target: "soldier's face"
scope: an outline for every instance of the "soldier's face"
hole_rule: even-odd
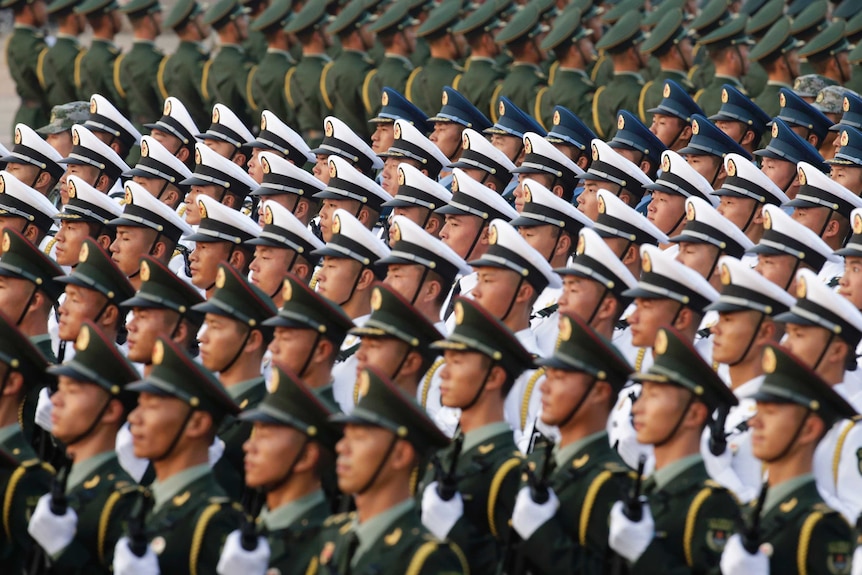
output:
[[[352,494],[366,487],[382,464],[381,470],[375,479],[374,486],[363,494],[369,494],[386,489],[394,478],[392,472],[394,455],[388,452],[394,434],[386,429],[365,425],[348,424],[344,428],[344,435],[336,446],[336,470],[339,488],[343,493]],[[399,473],[397,480],[402,480]]]
[[[294,250],[264,246],[256,246],[253,260],[250,265],[252,283],[274,298],[281,300],[280,294],[285,276],[290,271],[289,267],[295,259],[295,254]]]
[[[387,151],[394,141],[394,124],[391,122],[378,122],[374,132],[371,136],[371,147],[375,154],[379,154]]]
[[[0,216],[0,229],[8,228],[16,231],[22,234],[27,223],[25,219],[21,217],[13,216]]]
[[[249,328],[238,321],[228,317],[211,313],[207,313],[204,320],[204,325],[199,335],[200,351],[200,357],[202,365],[211,371],[220,371],[226,367],[226,360],[235,356],[241,350],[240,346],[247,345],[246,337]]]
[[[74,341],[77,337],[84,320],[97,320],[96,316],[103,308],[107,299],[97,291],[70,284],[65,287],[66,296],[59,308],[58,335],[61,341]]]
[[[160,194],[164,194],[167,189],[165,185],[165,181],[158,178],[152,178],[140,176],[133,176],[132,180],[143,187],[154,197],[158,198]],[[165,187],[165,190],[161,189]]]
[[[42,27],[48,22],[47,3],[43,0],[37,0],[30,5],[34,19],[34,25],[37,27]]]
[[[315,345],[316,333],[313,329],[281,327],[275,327],[274,336],[268,347],[272,355],[272,362],[286,367],[303,376],[307,374],[299,372],[309,366],[305,364],[313,350],[311,346]]]
[[[404,367],[402,362],[409,351],[409,346],[404,342],[395,338],[385,337],[361,337],[359,348],[356,353],[357,361],[356,376],[366,367],[372,367],[393,378],[400,374]]]
[[[341,304],[348,301],[352,298],[354,286],[356,285],[358,275],[362,273],[362,264],[355,260],[347,258],[338,258],[325,256],[318,275],[317,293],[337,303]]]
[[[679,118],[669,115],[654,113],[650,130],[665,146],[675,148],[674,144],[676,144],[686,124]]]
[[[441,404],[448,407],[460,407],[469,405],[473,400],[487,377],[490,366],[490,358],[478,352],[446,350],[444,354],[445,362],[439,371],[440,381]]]
[[[9,162],[5,169],[17,179],[27,185],[35,188],[35,184],[41,170],[37,167],[29,164],[17,163],[13,163]]]
[[[277,194],[273,195],[264,195],[258,196],[259,201],[258,208],[258,222],[262,228],[265,225],[263,215],[264,217],[263,206],[264,202],[273,202],[282,206],[295,215],[297,214],[296,209],[300,202],[300,196],[293,194]],[[302,223],[307,224],[307,222]]]
[[[397,207],[393,208],[393,215],[403,216],[420,226],[425,226],[426,231],[428,231],[427,225],[431,220],[433,218],[429,218],[429,209],[427,208],[416,206],[410,206],[406,207]],[[390,227],[388,243],[389,243],[390,247],[394,245],[394,229]]]
[[[653,190],[652,195],[652,199],[648,207],[647,219],[651,222],[663,232],[669,236],[672,236],[676,230],[682,226],[684,222],[685,206],[685,198],[677,194],[670,194],[657,190]]]
[[[720,184],[720,180],[718,173],[723,170],[723,166],[722,159],[718,157],[709,155],[697,155],[687,154],[685,157],[687,163],[702,176],[712,185]]]
[[[180,316],[172,310],[152,308],[134,308],[131,319],[126,325],[128,333],[127,343],[128,351],[128,359],[133,362],[147,364],[151,363],[152,350],[158,337],[172,338]]]
[[[562,249],[571,246],[571,241],[568,235],[563,233],[562,228],[552,225],[541,225],[539,226],[522,226],[518,228],[520,235],[526,240],[528,244],[539,252],[547,261],[551,262],[556,254]],[[561,241],[565,242],[561,247]]]
[[[429,138],[447,158],[454,161],[460,155],[461,137],[463,126],[454,122],[435,122],[434,129]]]
[[[862,309],[862,258],[853,256],[845,256],[844,261],[844,273],[840,279],[838,292],[849,300],[858,309]]]
[[[637,442],[644,444],[653,444],[663,441],[673,432],[673,428],[683,415],[682,411],[685,409],[690,397],[690,392],[676,386],[647,381],[642,384],[642,392],[632,407],[633,421]]]
[[[209,289],[214,285],[219,263],[227,259],[230,255],[231,247],[227,242],[195,242],[195,248],[189,257],[192,284],[201,289]]]
[[[807,410],[802,406],[789,403],[772,403],[758,401],[756,414],[747,422],[752,430],[751,440],[753,456],[761,460],[768,461],[780,456],[786,450],[789,439],[797,436],[799,428],[807,414]],[[820,420],[814,417],[810,420]]]
[[[845,166],[833,165],[832,168],[831,178],[842,185],[847,188],[856,195],[862,194],[862,167],[858,166]]]
[[[71,130],[67,130],[56,134],[50,134],[46,136],[46,142],[50,145],[64,158],[68,157],[71,152],[73,145],[72,141]]]
[[[482,240],[476,241],[477,236],[484,233],[483,228],[485,223],[480,218],[470,215],[445,215],[445,222],[440,234],[441,241],[448,246],[460,256],[468,261],[475,248]],[[474,246],[473,250],[470,246]]]
[[[548,188],[553,183],[553,179],[551,176],[544,174],[517,174],[518,183],[513,192],[515,201],[514,205],[518,213],[522,212],[525,202],[525,195],[523,189],[523,182],[527,179],[531,179]]]
[[[522,139],[515,136],[498,134],[493,134],[491,138],[491,144],[502,152],[508,158],[518,166],[520,163],[520,159],[523,153],[523,143]]]
[[[589,279],[571,275],[567,275],[562,277],[563,283],[562,292],[558,300],[560,314],[576,315],[586,322],[593,322],[596,318],[596,311],[605,290],[598,282]],[[611,294],[604,296],[614,298]]]
[[[306,436],[298,430],[288,426],[259,422],[255,422],[249,439],[243,444],[245,477],[246,485],[253,488],[257,488],[275,484],[284,478],[289,472],[301,455],[300,451],[306,441]]]
[[[830,357],[834,357],[834,352],[824,351],[828,343],[830,349],[840,345],[846,348],[846,344],[839,337],[830,337],[830,332],[824,328],[817,326],[810,326],[792,323],[787,323],[786,328],[786,334],[782,344],[786,348],[792,353],[805,365],[819,374],[830,371],[832,367]],[[856,350],[848,350],[853,354]]]
[[[222,198],[224,190],[220,186],[212,185],[203,186],[193,185],[184,200],[186,207],[185,215],[186,221],[189,225],[196,225],[200,224],[201,218],[201,214],[197,199],[200,195],[205,195],[214,199]]]
[[[316,154],[315,164],[312,170],[312,174],[318,179],[325,184],[328,185],[330,178],[327,162],[329,155],[320,154]]]
[[[761,329],[762,313],[752,310],[742,310],[731,312],[720,312],[717,322],[710,329],[712,336],[713,361],[721,363],[735,363],[750,360],[759,361],[761,352],[765,341],[755,341],[755,329]]]
[[[251,158],[248,163],[248,173],[259,185],[263,179],[263,169],[260,162],[259,156],[262,151],[267,151],[273,153],[278,153],[271,150],[265,150],[261,148],[253,148]]]
[[[424,268],[419,265],[392,264],[388,266],[386,276],[383,281],[392,288],[400,295],[411,302],[416,296],[419,289],[419,283],[422,277]]]
[[[719,120],[715,122],[715,126],[736,142],[741,142],[745,133],[748,129],[746,124],[738,121]]]
[[[755,220],[762,221],[762,219],[756,216],[752,217],[752,212],[756,210],[760,211],[761,206],[756,200],[749,198],[745,198],[730,196],[721,196],[717,210],[720,214],[730,221],[744,232]]]
[[[663,326],[670,324],[679,311],[681,304],[673,300],[667,299],[657,299],[635,298],[635,309],[628,319],[632,336],[632,345],[639,347],[652,347],[659,329]]]
[[[717,268],[717,260],[720,254],[719,248],[710,244],[686,242],[680,242],[676,260],[696,272],[708,281],[712,280]]]
[[[381,187],[391,195],[394,196],[397,192],[399,186],[397,172],[398,165],[403,162],[405,158],[390,157],[385,159],[384,163],[384,167],[382,171]],[[414,164],[409,160],[405,163]]]
[[[0,276],[0,309],[12,322],[18,322],[19,318],[23,319],[28,301],[36,288],[35,284],[25,279],[2,276]]]
[[[97,385],[88,383],[84,383],[61,374],[58,379],[58,388],[51,396],[51,402],[53,407],[51,411],[52,435],[64,443],[86,433],[93,421],[108,399],[108,393]]]
[[[208,138],[203,140],[204,144],[219,155],[227,159],[231,160],[238,149],[231,143],[216,139]]]
[[[520,276],[512,270],[487,267],[476,268],[478,281],[471,293],[472,298],[487,310],[490,314],[499,319],[504,320],[506,315],[511,312],[513,300],[523,300],[522,289],[528,283],[520,281]]]
[[[177,427],[185,420],[190,406],[179,398],[164,396],[143,392],[138,396],[138,405],[129,415],[130,431],[132,435],[134,452],[135,456],[141,458],[154,458],[162,455],[169,449],[177,434],[182,431]],[[182,446],[183,440],[178,443]]]
[[[791,255],[776,255],[758,254],[758,262],[754,269],[768,280],[783,288],[792,295],[796,294],[794,273],[795,274],[797,259]]]
[[[56,241],[55,247],[55,251],[57,263],[63,266],[70,266],[75,265],[78,261],[80,249],[84,239],[90,237],[90,231],[88,223],[70,220],[61,220],[58,232],[55,237]]]
[[[798,175],[796,165],[792,162],[770,158],[763,158],[761,166],[761,171],[774,183],[788,195],[790,199],[794,199],[799,187]]]
[[[131,276],[139,271],[139,265],[141,256],[149,254],[152,250],[157,231],[151,229],[127,226],[117,226],[116,240],[110,245],[111,258],[125,275]]]
[[[165,132],[157,128],[153,128],[150,135],[161,144],[172,154],[176,155],[178,151],[182,148],[183,144],[181,140],[172,134]]]
[[[74,164],[67,164],[65,176],[73,175],[77,176],[87,183],[95,187],[99,172],[97,168],[88,165]],[[65,195],[65,200],[63,204],[68,203],[68,195]],[[61,199],[65,191],[61,185]]]
[[[322,202],[319,214],[320,220],[320,226],[323,242],[329,242],[333,235],[332,229],[333,217],[334,212],[338,209],[344,209],[353,215],[358,217],[361,205],[357,200],[347,199],[325,199]]]
[[[605,189],[619,196],[621,190],[620,186],[607,182],[601,182],[593,180],[582,180],[583,190],[577,197],[577,208],[592,221],[596,221],[599,215],[599,211],[597,193],[598,189]]]
[[[809,229],[819,236],[823,237],[825,229],[829,220],[833,213],[830,209],[823,207],[814,207],[810,208],[800,207],[796,207],[791,215],[792,219]]]
[[[552,368],[548,368],[545,373],[545,377],[540,385],[542,407],[540,416],[543,423],[553,426],[575,422],[585,413],[589,412],[591,408],[608,408],[608,398],[604,399],[604,406],[596,405],[598,398],[592,376],[581,372],[567,371]],[[567,423],[566,419],[577,404],[581,402],[585,394],[589,394],[575,413]]]

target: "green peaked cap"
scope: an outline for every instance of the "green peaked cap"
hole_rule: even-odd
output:
[[[351,319],[346,314],[341,307],[317,293],[293,274],[289,273],[284,280],[282,294],[283,303],[276,316],[265,321],[264,325],[275,327],[282,327],[314,330],[337,346],[341,345],[348,332],[354,325]]]
[[[151,256],[142,256],[139,265],[141,284],[140,288],[133,297],[122,302],[123,306],[130,308],[170,309],[185,317],[194,323],[199,324],[203,318],[203,314],[192,309],[196,305],[205,301],[199,291],[159,261]]]
[[[63,270],[55,261],[17,231],[7,228],[2,231],[2,255],[0,255],[0,276],[12,277],[27,280],[46,293],[55,302],[65,287],[54,279],[58,276],[63,275]]]
[[[389,378],[372,368],[364,368],[357,377],[357,385],[359,392],[359,399],[353,411],[349,414],[337,414],[331,417],[331,421],[338,423],[368,425],[384,428],[394,433],[399,438],[410,442],[419,453],[426,454],[439,450],[449,444],[449,438],[443,434],[414,398],[395,386]]]
[[[642,382],[647,381],[670,384],[685,388],[693,393],[696,399],[702,402],[712,411],[720,407],[737,406],[738,400],[731,390],[695,349],[691,343],[687,342],[680,332],[670,327],[659,328],[653,348],[654,364],[644,373],[638,373],[632,376],[633,381]]]
[[[328,419],[339,410],[316,394],[306,385],[296,373],[274,363],[269,388],[270,390],[259,405],[240,414],[239,419],[246,421],[269,423],[291,427],[307,435],[310,440],[316,441],[333,451],[341,435],[340,429]]]
[[[25,385],[29,382],[38,381],[40,385],[46,383],[44,374],[49,365],[48,361],[45,357],[18,328],[15,324],[0,312],[0,362],[7,364],[12,370],[20,372],[24,377]]]
[[[70,274],[56,278],[58,282],[75,285],[96,291],[107,297],[111,304],[119,305],[134,294],[134,289],[126,276],[117,266],[106,251],[91,238],[86,238],[82,244],[79,256],[79,262]]]
[[[277,310],[270,296],[252,284],[232,266],[222,261],[218,267],[215,284],[215,293],[206,301],[193,306],[193,310],[202,313],[210,313],[231,318],[252,328],[257,328],[264,324],[264,321],[276,315]]]

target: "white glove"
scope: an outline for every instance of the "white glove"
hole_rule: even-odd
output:
[[[119,462],[121,466],[136,482],[140,483],[149,465],[149,460],[136,457],[134,453],[133,439],[129,428],[129,424],[125,423],[119,430],[116,436],[115,443],[115,450]]]
[[[210,467],[215,466],[222,456],[225,450],[225,444],[223,440],[216,436],[213,442],[208,449],[208,458]]]
[[[53,406],[50,397],[50,393],[47,387],[43,387],[39,392],[35,415],[35,423],[49,433],[52,431],[52,423],[51,416]]]
[[[123,537],[116,543],[113,562],[113,571],[114,575],[160,575],[160,570],[157,558],[149,544],[143,557],[139,557],[132,552],[129,546],[129,538]]]
[[[237,529],[229,534],[225,542],[217,567],[217,574],[222,575],[264,575],[268,567],[270,556],[270,547],[265,537],[258,537],[258,544],[255,550],[247,551],[241,546],[241,534]]]
[[[862,575],[862,547],[856,547],[853,557],[852,568],[851,575]]]
[[[434,481],[425,488],[422,498],[422,523],[434,536],[441,540],[445,539],[451,530],[464,513],[463,501],[460,493],[456,492],[450,501],[444,501],[437,492],[438,481]]]
[[[549,490],[549,500],[543,504],[536,503],[531,496],[529,487],[521,487],[517,495],[512,517],[512,524],[514,529],[523,540],[528,540],[540,527],[554,516],[560,505],[559,501],[553,490]]]
[[[617,501],[612,508],[610,516],[609,544],[612,549],[630,562],[635,562],[645,551],[653,539],[654,535],[654,521],[647,503],[643,497],[642,506],[642,517],[640,522],[634,522],[626,517],[623,510],[624,506],[622,501]]]
[[[50,508],[51,493],[42,496],[39,500],[28,525],[28,532],[39,545],[53,558],[71,543],[75,536],[77,529],[78,516],[73,509],[68,508],[63,516],[53,514]]]
[[[762,551],[758,550],[756,554],[751,554],[743,547],[741,538],[739,534],[734,534],[728,539],[721,557],[720,566],[722,573],[744,573],[747,575],[769,575],[770,571],[769,559]],[[854,563],[854,574],[856,571],[856,564]],[[856,553],[854,553],[854,561],[856,558]]]

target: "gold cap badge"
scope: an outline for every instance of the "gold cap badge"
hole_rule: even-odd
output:
[[[208,218],[207,208],[203,202],[204,201],[198,200],[198,205],[200,213],[201,218]]]
[[[771,347],[767,347],[763,352],[762,363],[762,367],[765,373],[769,374],[774,373],[777,367],[777,359],[776,355],[774,351]]]
[[[735,177],[737,173],[737,167],[735,162],[732,158],[727,161],[727,168],[726,170],[729,177]]]
[[[722,89],[721,96],[721,102],[726,104],[729,100],[729,95],[726,89]]]
[[[454,309],[455,319],[456,325],[460,325],[464,322],[464,317],[465,311],[464,313],[463,303],[459,301],[455,303]]]
[[[668,99],[671,95],[671,89],[670,84],[666,83],[665,84],[663,90],[663,97]]]
[[[332,122],[330,121],[326,121],[325,124],[325,136],[328,137],[332,137],[334,134],[334,127]]]
[[[141,156],[144,157],[148,157],[149,155],[149,146],[146,140],[142,140],[140,145],[141,149]]]
[[[9,251],[11,247],[11,238],[9,233],[8,232],[4,232],[3,236],[2,245],[2,252],[5,253]]]
[[[370,377],[367,371],[364,370],[358,375],[356,384],[357,386],[357,394],[359,398],[363,398],[368,394],[370,387]]]
[[[332,230],[333,234],[337,234],[341,232],[341,227],[342,227],[340,215],[335,215],[333,218],[332,226]]]
[[[22,141],[22,134],[20,128],[16,128],[15,130],[14,141],[15,144],[20,144]]]
[[[699,134],[699,124],[697,120],[693,120],[692,123],[692,133],[696,135]]]
[[[623,115],[619,115],[617,124],[618,130],[620,130],[624,129],[625,123],[625,119]]]
[[[90,329],[88,325],[83,325],[80,330],[75,342],[75,349],[78,351],[83,351],[87,349],[90,341]]]
[[[496,225],[492,225],[489,227],[488,238],[489,245],[493,245],[497,244],[498,238],[498,231]]]
[[[264,221],[265,225],[271,225],[273,222],[273,212],[271,206],[266,206],[264,212]]]
[[[772,130],[772,136],[773,138],[778,137],[779,131],[778,125],[777,123],[773,123]]]
[[[448,104],[448,93],[444,90],[442,94],[441,101],[442,105],[444,106]]]
[[[378,286],[372,291],[371,302],[370,300],[371,309],[376,311],[380,309],[382,305],[383,301],[381,290]]]
[[[661,164],[661,168],[663,172],[669,172],[670,170],[671,163],[670,162],[670,157],[668,154],[664,154],[662,158]]]
[[[643,272],[649,273],[652,271],[652,267],[651,257],[648,253],[644,253],[642,259],[642,268]]]
[[[269,393],[275,393],[279,386],[280,375],[279,374],[279,370],[276,369],[272,370],[269,388]]]
[[[226,274],[223,267],[219,267],[217,273],[215,283],[216,288],[222,289],[226,282]]]
[[[96,100],[95,98],[91,98],[89,108],[91,114],[97,113],[98,109],[98,105]]]
[[[720,271],[720,280],[723,285],[731,285],[731,277],[730,270],[727,264],[722,264]]]
[[[290,301],[292,299],[293,291],[291,282],[288,280],[284,280],[283,285],[282,294],[282,298],[284,302]]]
[[[329,172],[330,178],[336,178],[337,176],[337,167],[334,161],[330,159],[329,164]]]
[[[145,282],[150,280],[151,274],[149,263],[145,260],[140,263],[140,276],[141,280]]]
[[[569,317],[563,316],[559,331],[560,341],[569,341],[571,338],[573,329],[571,320]]]
[[[89,245],[86,243],[82,243],[79,254],[79,263],[83,263],[87,261],[89,257]]]
[[[152,365],[159,365],[163,362],[165,350],[164,349],[164,344],[161,340],[157,340],[154,346],[152,354]]]
[[[558,110],[555,110],[553,117],[553,125],[558,126],[561,122],[561,116]]]
[[[668,342],[668,338],[667,333],[665,329],[660,329],[657,334],[654,345],[653,350],[656,355],[662,355],[667,352]]]
[[[219,123],[220,119],[220,113],[218,108],[214,107],[212,114],[212,123]]]

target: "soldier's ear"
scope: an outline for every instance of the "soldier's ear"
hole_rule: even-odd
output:
[[[434,237],[439,237],[439,234],[442,228],[442,220],[439,216],[431,214],[433,215],[427,219],[424,230]]]

